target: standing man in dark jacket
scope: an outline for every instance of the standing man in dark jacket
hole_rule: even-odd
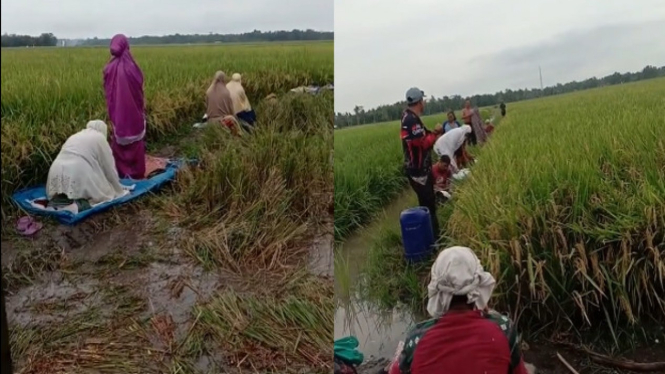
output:
[[[436,196],[434,190],[434,182],[432,172],[432,158],[431,154],[432,148],[440,132],[439,128],[432,133],[425,127],[420,117],[424,111],[424,91],[414,87],[409,89],[406,94],[407,107],[401,116],[401,137],[403,149],[405,171],[411,186],[417,195],[420,205],[429,208],[434,236],[437,241],[440,234],[438,220],[436,213]]]

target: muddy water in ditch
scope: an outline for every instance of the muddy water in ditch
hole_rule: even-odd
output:
[[[363,229],[359,230],[336,249],[335,270],[335,292],[337,308],[335,318],[335,340],[350,335],[357,337],[360,343],[359,350],[368,358],[389,358],[394,354],[397,344],[403,337],[405,331],[412,326],[414,319],[409,312],[401,310],[382,310],[376,305],[360,297],[358,288],[369,250],[384,227],[399,227],[399,216],[401,211],[415,204],[415,197],[412,192],[408,190],[388,206],[384,210],[375,221]]]

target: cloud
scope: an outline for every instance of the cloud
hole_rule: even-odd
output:
[[[414,85],[435,96],[493,92],[507,88],[535,87],[539,85],[538,66],[542,65],[544,84],[549,84],[609,74],[615,71],[639,70],[649,63],[662,65],[665,61],[664,45],[654,35],[665,35],[665,1],[647,0],[636,2],[621,0],[591,0],[582,2],[575,0],[512,0],[508,2],[489,0],[411,0],[407,2],[394,0],[335,0],[335,111],[351,111],[356,104],[369,108],[402,100],[406,89]]]
[[[636,71],[649,64],[660,66],[665,65],[665,43],[654,43],[653,36],[665,33],[665,19],[662,21],[609,25],[586,30],[575,30],[540,43],[502,51],[498,53],[479,56],[471,60],[469,66],[473,72],[477,81],[485,82],[489,93],[506,88],[514,89],[539,86],[538,67],[542,67],[544,86],[576,80],[583,80],[594,76],[601,77],[617,72]],[[501,77],[512,77],[506,85]]]

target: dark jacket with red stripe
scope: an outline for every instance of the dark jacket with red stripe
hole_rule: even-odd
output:
[[[419,116],[409,109],[407,109],[402,113],[401,124],[401,135],[404,157],[404,165],[407,176],[412,177],[423,177],[431,174],[432,164],[432,158],[431,154],[432,148],[437,138],[435,134],[426,129]]]

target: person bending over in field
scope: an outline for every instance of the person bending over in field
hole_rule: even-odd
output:
[[[439,157],[446,156],[451,160],[450,165],[452,173],[457,173],[474,160],[466,151],[466,145],[468,142],[472,131],[470,126],[466,125],[459,127],[447,132],[436,140],[433,148],[435,152]]]
[[[85,129],[69,137],[62,147],[50,168],[46,185],[46,194],[49,201],[47,205],[55,209],[76,203],[78,211],[89,209],[91,205],[102,203],[123,196],[128,193],[120,183],[111,148],[107,140],[107,125],[101,120],[89,121]]]
[[[408,332],[404,344],[400,344],[394,360],[389,367],[389,374],[446,374],[450,373],[527,374],[536,369],[524,363],[520,349],[520,337],[513,322],[508,318],[489,308],[488,304],[495,285],[495,280],[492,275],[484,270],[478,258],[470,248],[457,246],[445,249],[440,252],[431,269],[431,278],[428,288],[428,299],[427,310],[432,319],[421,322]]]
[[[434,188],[438,202],[443,202],[447,201],[450,197],[450,178],[452,177],[451,166],[450,167],[451,161],[450,156],[444,155],[439,158],[439,160],[433,165],[432,172],[434,180]]]
[[[226,85],[231,95],[234,107],[234,111],[238,119],[246,123],[250,127],[244,126],[250,130],[255,125],[256,119],[255,113],[250,104],[241,81],[241,75],[238,73],[234,73],[230,82]]]
[[[443,129],[444,129],[444,133],[448,132],[453,129],[461,127],[461,125],[457,119],[455,114],[454,111],[449,111],[447,114],[447,120],[444,124]]]
[[[113,126],[113,134],[111,144],[118,173],[121,178],[144,179],[146,167],[145,146],[146,123],[144,103],[143,74],[131,55],[128,39],[123,35],[119,34],[113,37],[110,44],[111,59],[103,71],[105,95],[109,117]]]
[[[206,115],[208,123],[216,123],[224,125],[229,128],[234,135],[240,135],[239,128],[239,123],[235,115],[233,100],[231,94],[226,85],[227,75],[222,71],[217,71],[210,86],[206,92]]]
[[[432,227],[436,239],[439,235],[439,227],[436,212],[436,198],[432,173],[432,162],[431,151],[433,145],[441,131],[441,127],[437,127],[433,132],[428,130],[424,125],[420,117],[424,110],[424,92],[415,87],[409,89],[406,94],[407,107],[404,111],[401,118],[401,138],[404,157],[404,169],[410,184],[417,196],[420,205],[428,208],[431,215]]]

